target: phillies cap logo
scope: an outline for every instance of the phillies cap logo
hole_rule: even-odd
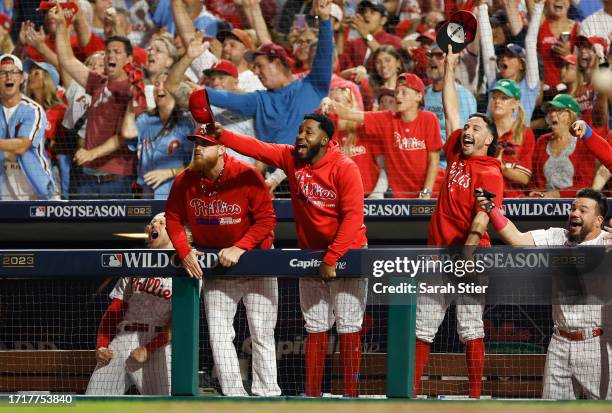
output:
[[[101,263],[102,267],[107,268],[118,268],[122,267],[122,255],[120,254],[102,254],[101,259]]]

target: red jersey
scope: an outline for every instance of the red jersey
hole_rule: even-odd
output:
[[[404,122],[399,114],[388,111],[381,112],[365,112],[364,118],[363,136],[367,141],[371,141],[381,147],[385,157],[385,165],[390,186],[393,190],[393,198],[416,198],[423,188],[428,166],[428,154],[441,149],[443,145],[440,133],[440,127],[438,119],[434,113],[427,111],[418,111],[417,117],[412,122]],[[439,168],[440,177],[443,173]]]
[[[324,157],[313,165],[295,158],[294,147],[290,145],[272,144],[262,142],[254,138],[224,130],[219,142],[244,155],[252,157],[270,165],[283,169],[286,173],[289,183],[299,248],[327,249],[323,261],[329,265],[335,265],[338,259],[350,249],[358,249],[367,245],[366,232],[364,221],[364,193],[357,165],[343,154],[335,141],[331,141]]]
[[[88,45],[83,47],[79,46],[77,36],[75,35],[70,36],[70,43],[75,56],[81,61],[86,60],[89,56],[98,51],[105,51],[105,44],[103,40],[92,32]],[[35,49],[29,46],[28,45],[25,49],[26,54],[30,57],[31,60],[44,62],[45,58]],[[55,54],[55,39],[50,34],[45,36],[45,43]]]
[[[602,164],[609,170],[612,171],[612,130],[608,134],[607,141],[600,136],[594,132],[591,136],[584,141],[586,146],[593,156],[595,156],[599,161]]]
[[[67,104],[60,103],[50,108],[45,111],[47,118],[47,124],[45,130],[45,138],[49,141],[54,141],[59,131],[62,127],[62,123],[65,112],[67,108]]]
[[[602,136],[606,136],[608,131],[607,123],[599,127],[593,127],[593,110],[595,105],[596,93],[593,85],[589,84],[583,84],[578,86],[574,96],[580,107],[580,118],[591,125],[592,129]]]
[[[552,132],[541,136],[537,141],[533,156],[533,184],[535,190],[559,190],[561,197],[574,198],[577,190],[586,187],[590,187],[594,177],[595,169],[595,159],[588,150],[582,140],[575,138],[575,149],[568,155],[570,163],[561,163],[561,157],[566,150],[570,150],[571,146],[562,151],[559,157],[551,157],[549,154],[548,144],[552,137]],[[562,186],[558,183],[566,183]]]
[[[112,136],[120,131],[121,123],[131,97],[130,85],[127,79],[119,81],[109,79],[105,76],[89,71],[86,87],[86,93],[92,96],[87,123],[85,149],[91,149],[104,143]],[[127,176],[133,174],[135,157],[133,152],[131,152],[125,147],[109,155],[84,164],[85,167],[93,168],[101,172]]]
[[[499,138],[498,142],[505,142],[506,144],[502,158],[502,162],[515,164],[514,168],[519,170],[531,178],[532,174],[532,161],[535,144],[535,137],[533,131],[526,126],[523,130],[523,135],[522,144],[515,143],[512,139],[512,131],[510,131]],[[505,189],[504,194],[504,198],[510,198],[524,196],[527,186],[514,182],[508,180],[504,178],[504,183]]]
[[[335,132],[333,139],[340,144],[342,152],[356,163],[360,172],[364,189],[366,196],[372,192],[377,182],[380,172],[380,168],[375,158],[381,153],[377,145],[359,138],[359,132],[354,132],[355,138],[353,142],[348,142],[351,138],[350,134],[345,131],[341,131],[338,126],[338,116],[334,113],[330,113],[326,115],[333,120],[335,127]]]
[[[474,195],[474,190],[479,187],[486,189],[496,195],[494,201],[496,205],[501,205],[503,200],[503,177],[499,161],[495,158],[487,156],[478,156],[464,157],[461,151],[461,142],[462,130],[456,130],[448,138],[444,147],[446,157],[448,164],[446,170],[445,181],[440,190],[440,196],[430,223],[428,244],[439,246],[453,246],[464,245],[474,218],[480,209]],[[490,236],[486,231],[478,244],[482,246],[490,246]]]
[[[363,65],[364,65],[368,47],[366,41],[362,38],[357,38],[346,42],[344,51],[340,57],[340,66],[342,70]],[[381,45],[390,45],[399,49],[401,46],[401,39],[394,35],[390,34],[383,30],[382,30],[372,36]],[[368,68],[373,67],[374,64],[373,59],[369,59]]]
[[[245,250],[271,248],[274,236],[273,232],[276,220],[270,194],[260,174],[251,166],[241,162],[228,155],[224,155],[224,167],[220,176],[214,181],[204,178],[201,173],[187,169],[177,175],[171,189],[166,206],[166,221],[168,234],[180,258],[184,258],[190,253],[191,248],[185,232],[185,224],[189,225],[195,244],[203,248],[224,248],[235,246]]]
[[[558,36],[554,35],[551,30],[549,23],[545,18],[538,33],[537,46],[538,55],[543,63],[544,69],[543,74],[544,78],[543,82],[553,88],[561,83],[560,72],[563,62],[557,53],[553,52],[551,48],[558,40]],[[574,50],[574,44],[580,24],[575,23],[570,33],[570,37],[569,41],[570,45],[570,50]]]

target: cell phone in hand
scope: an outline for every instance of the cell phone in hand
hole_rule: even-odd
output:
[[[357,12],[357,8],[358,4],[357,0],[346,0],[345,3],[344,12],[344,16],[349,17],[353,17],[355,16]]]
[[[570,38],[570,32],[562,32],[560,36],[560,40],[564,42],[568,42]]]
[[[478,197],[481,196],[482,196],[488,199],[488,200],[492,200],[495,198],[496,194],[490,192],[483,188],[482,188],[474,191],[474,195]]]
[[[298,14],[296,15],[295,16],[294,23],[294,27],[301,30],[301,29],[305,29],[307,25],[306,19],[306,15],[302,14]]]

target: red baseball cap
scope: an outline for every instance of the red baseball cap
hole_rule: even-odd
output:
[[[416,40],[418,41],[422,41],[424,39],[431,41],[433,44],[436,40],[436,33],[435,29],[431,28],[420,33]]]
[[[206,134],[206,126],[204,125],[195,133],[187,136],[187,139],[193,142],[199,146],[208,146],[219,145],[219,142]]]
[[[446,22],[437,30],[436,42],[444,52],[447,52],[449,44],[451,46],[453,53],[458,53],[462,50],[475,39],[478,24],[475,16],[470,11],[461,10],[454,13],[447,22]]]
[[[577,63],[577,56],[575,55],[567,55],[565,56],[560,56],[561,59],[566,62],[572,65],[576,65]]]
[[[8,31],[10,31],[12,26],[12,20],[9,16],[5,14],[0,12],[0,26],[7,30]]]
[[[189,101],[189,109],[195,121],[204,125],[210,125],[214,126],[214,120],[211,108],[209,102],[207,92],[205,88],[194,91],[190,96]]]
[[[234,64],[227,60],[221,59],[218,63],[214,65],[210,68],[203,71],[205,76],[209,77],[215,72],[221,72],[237,79],[239,74],[237,69]]]
[[[607,43],[606,41],[603,37],[595,36],[587,36],[589,37],[582,35],[576,37],[575,41],[575,45],[578,46],[582,44],[586,43],[591,46],[596,46],[594,45],[599,44],[603,47],[604,51],[607,47]]]
[[[417,76],[411,73],[403,73],[398,76],[398,84],[403,81],[403,85],[412,89],[422,94],[424,94],[425,87],[423,81]]]
[[[256,50],[247,52],[244,56],[249,63],[253,63],[256,57],[260,55],[264,55],[273,58],[278,58],[288,63],[289,61],[287,53],[284,48],[276,44],[272,43],[267,43],[262,45]]]

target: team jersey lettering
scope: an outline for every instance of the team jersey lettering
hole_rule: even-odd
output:
[[[415,137],[402,137],[398,132],[394,132],[394,136],[395,146],[401,150],[407,151],[420,150],[426,149],[426,145],[424,141],[420,140]]]
[[[161,279],[157,278],[132,278],[131,282],[133,291],[147,293],[159,297],[166,299],[171,299],[172,295],[172,290],[169,288],[164,288],[161,284]]]
[[[451,166],[449,173],[448,180],[448,187],[451,188],[455,184],[462,188],[466,189],[470,188],[471,180],[471,176],[465,172],[465,166],[464,162],[458,161],[454,161]]]
[[[195,198],[190,201],[190,205],[193,209],[196,217],[211,217],[228,216],[240,214],[242,212],[241,207],[237,204],[229,204],[221,200],[215,200],[208,202],[198,198]]]

